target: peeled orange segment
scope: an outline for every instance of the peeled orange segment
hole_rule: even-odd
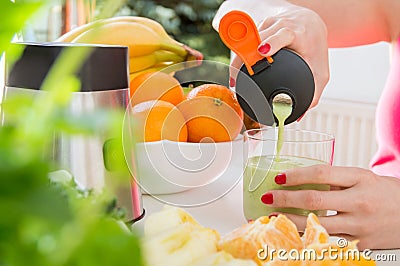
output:
[[[130,92],[131,102],[132,106],[133,106],[139,103],[151,100],[159,100],[166,101],[174,105],[177,105],[182,102],[185,98],[183,89],[177,79],[163,72],[146,72],[145,72],[136,76],[131,80],[130,85]]]
[[[305,232],[303,236],[304,244],[305,248],[312,244],[321,244],[328,243],[329,239],[329,235],[324,227],[322,226],[317,217],[314,213],[310,213],[307,218],[307,222]]]
[[[150,215],[145,222],[145,238],[143,242],[143,250],[148,265],[160,266],[165,265],[188,266],[253,266],[257,265],[262,266],[376,266],[375,262],[357,250],[357,241],[348,242],[343,248],[338,246],[339,242],[335,243],[325,242],[324,237],[309,238],[315,240],[306,247],[302,243],[296,227],[286,216],[282,215],[270,219],[265,216],[250,222],[232,231],[220,239],[219,235],[216,231],[202,227],[187,213],[183,210],[175,207],[165,207],[161,212]],[[321,226],[316,216],[310,215],[308,219],[307,229],[315,229]],[[260,249],[265,249],[267,246],[269,250],[275,249],[274,254],[270,254],[265,260],[257,256]],[[285,255],[276,253],[283,250],[287,251]],[[314,236],[319,234],[309,234]]]
[[[148,142],[164,140],[179,141],[185,142],[187,139],[187,129],[184,118],[180,111],[171,103],[163,101],[146,101],[148,102],[143,102],[134,106],[132,112],[135,128],[135,137],[140,141]]]
[[[358,251],[356,245],[358,241],[349,242],[348,246],[344,248],[339,248],[336,244],[330,243],[322,243],[310,244],[307,248],[307,252],[301,251],[300,250],[300,254],[306,254],[304,255],[299,255],[299,258],[288,257],[282,260],[276,257],[271,261],[269,261],[262,266],[376,266],[376,262],[371,259],[372,258],[364,257],[363,253]],[[331,256],[328,254],[332,254]]]
[[[261,217],[256,220],[243,225],[223,237],[220,241],[218,246],[220,250],[223,250],[231,254],[236,258],[249,259],[253,259],[256,257],[256,253],[262,244],[257,242],[257,234],[262,232],[260,229],[269,222],[269,217]]]
[[[282,248],[290,250],[291,249],[296,249],[300,250],[304,247],[297,229],[296,225],[284,215],[281,214],[276,217],[272,217],[269,225],[276,229],[276,235],[278,239],[281,239],[281,241],[277,241],[276,239],[272,240],[269,239],[270,244],[278,248]]]
[[[300,236],[295,225],[285,215],[280,215],[277,217],[273,217],[270,219],[267,217],[261,217],[254,221],[242,226],[242,227],[235,230],[222,238],[219,243],[219,249],[224,250],[237,258],[248,259],[252,259],[261,265],[263,263],[270,259],[268,256],[265,261],[258,258],[258,250],[266,247],[278,250],[281,249],[290,250],[292,249],[301,250],[303,246]]]

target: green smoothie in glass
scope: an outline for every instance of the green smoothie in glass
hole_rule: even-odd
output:
[[[292,168],[309,166],[317,164],[323,164],[324,162],[319,161],[306,158],[285,156],[281,156],[279,160],[276,160],[276,157],[261,156],[250,158],[247,162],[243,177],[243,187],[244,191],[243,202],[244,213],[247,220],[254,220],[261,216],[264,216],[274,212],[283,212],[303,215],[307,215],[310,211],[301,209],[291,208],[273,208],[261,202],[261,196],[270,190],[278,190],[283,188],[282,186],[275,183],[275,176],[284,171]],[[290,187],[286,186],[285,189],[290,190],[329,190],[329,185],[324,185],[308,184],[306,185],[292,186]],[[325,209],[320,211],[312,211],[317,215],[326,215]]]
[[[290,115],[292,111],[292,106],[285,103],[273,103],[273,111],[278,121],[278,135],[276,140],[267,140],[274,144],[276,150],[270,151],[270,155],[250,155],[247,159],[243,176],[243,206],[246,219],[250,220],[254,220],[261,216],[269,215],[274,212],[282,212],[302,215],[306,215],[311,212],[307,210],[292,208],[273,208],[261,202],[261,196],[270,190],[277,190],[281,189],[292,190],[329,190],[329,185],[325,185],[311,184],[287,187],[279,185],[275,183],[275,177],[280,173],[284,172],[289,169],[300,167],[304,167],[319,164],[325,164],[330,163],[314,158],[310,158],[299,156],[295,153],[286,152],[285,154],[281,154],[282,149],[285,144],[284,127],[284,122]],[[320,210],[318,211],[312,211],[317,215],[327,215],[327,210]],[[263,140],[254,139],[253,141],[263,142]],[[296,141],[292,141],[292,145],[296,145]],[[309,148],[307,145],[301,149]],[[315,142],[317,146],[321,143]]]

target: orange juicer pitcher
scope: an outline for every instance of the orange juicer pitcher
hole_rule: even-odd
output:
[[[257,27],[251,17],[247,14],[241,11],[231,11],[221,19],[219,27],[219,34],[225,45],[238,55],[244,63],[241,67],[236,80],[236,93],[240,104],[243,110],[251,119],[265,125],[272,125],[277,121],[272,112],[272,101],[276,95],[283,93],[289,96],[292,101],[292,114],[286,119],[285,124],[291,123],[295,121],[305,113],[311,104],[313,98],[315,87],[313,75],[308,65],[301,57],[291,50],[284,48],[280,50],[271,57],[264,57],[258,53],[257,48],[261,42]]]

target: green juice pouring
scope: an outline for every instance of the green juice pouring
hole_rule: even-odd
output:
[[[302,167],[327,163],[316,159],[298,156],[287,153],[281,154],[283,148],[285,144],[285,135],[284,122],[290,115],[292,111],[291,101],[283,99],[272,102],[273,112],[278,121],[277,134],[277,138],[268,140],[276,146],[270,154],[251,157],[248,157],[243,176],[243,208],[246,219],[250,220],[254,220],[261,216],[268,215],[272,213],[291,213],[301,215],[307,215],[311,210],[291,208],[276,208],[268,206],[261,202],[261,198],[263,194],[270,190],[277,190],[281,189],[294,190],[329,190],[329,185],[323,185],[311,184],[296,186],[284,187],[275,183],[275,177],[279,174],[291,168]],[[326,215],[327,210],[314,210],[313,212],[318,215]],[[260,140],[259,145],[261,148],[263,140]],[[269,128],[272,130],[276,132],[276,128]],[[262,134],[257,137],[262,138]]]
[[[276,175],[289,169],[293,168],[325,163],[330,163],[333,155],[333,138],[318,138],[323,135],[328,136],[322,133],[299,131],[306,137],[313,136],[310,145],[302,140],[296,145],[298,141],[296,135],[289,143],[285,134],[289,131],[284,129],[284,125],[295,121],[308,110],[314,96],[315,86],[313,74],[306,61],[294,51],[286,48],[282,48],[270,57],[265,57],[258,52],[258,48],[261,44],[261,39],[256,25],[252,18],[245,12],[234,10],[227,13],[221,18],[218,28],[219,35],[226,46],[244,61],[237,75],[234,87],[240,104],[243,110],[251,119],[264,125],[272,125],[274,119],[269,111],[270,106],[278,121],[278,134],[268,141],[263,139],[264,130],[250,130],[245,133],[246,146],[249,151],[243,176],[243,196],[244,212],[247,219],[253,220],[261,216],[268,215],[273,212],[287,212],[305,215],[310,211],[292,208],[288,209],[271,208],[261,202],[261,196],[269,190],[282,189],[283,186],[276,184],[274,180]],[[312,189],[327,190],[328,186],[311,184],[302,186],[290,187],[285,186],[284,188],[293,190],[304,189]],[[284,92],[292,100],[290,105],[283,101],[274,102],[272,98]],[[316,148],[318,154],[314,157],[313,150],[308,147]],[[323,210],[315,212],[321,215],[327,212]],[[275,132],[275,128],[271,127],[268,132]],[[267,152],[256,151],[258,147]],[[268,147],[269,143],[274,147]],[[265,149],[262,145],[266,143]],[[301,146],[298,150],[296,146]]]

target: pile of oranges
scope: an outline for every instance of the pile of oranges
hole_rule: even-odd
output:
[[[236,138],[242,129],[243,123],[243,112],[237,100],[235,93],[226,87],[215,84],[204,84],[194,88],[186,95],[180,83],[171,75],[161,72],[148,72],[135,77],[130,84],[130,91],[131,103],[133,107],[133,115],[136,125],[136,136],[142,141],[147,142],[163,140],[186,142],[221,142],[230,141]]]
[[[330,236],[315,214],[310,213],[307,218],[306,227],[303,236],[301,237],[295,224],[287,217],[283,214],[271,218],[264,216],[248,223],[230,232],[221,238],[218,244],[218,248],[233,255],[236,258],[256,261],[257,265],[272,266],[376,266],[376,262],[357,249],[358,240],[348,241],[344,239],[338,240],[334,243],[329,241]]]

